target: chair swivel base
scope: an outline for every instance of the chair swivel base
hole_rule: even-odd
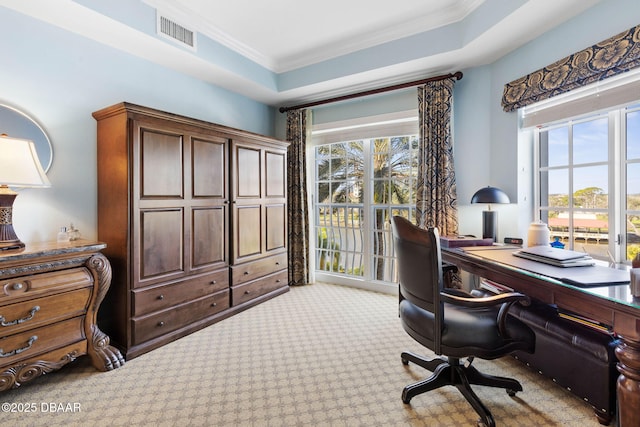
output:
[[[508,378],[483,374],[470,364],[466,365],[462,364],[458,358],[450,357],[446,360],[439,358],[429,360],[409,352],[403,352],[401,356],[404,365],[412,362],[433,372],[431,376],[424,380],[409,385],[404,388],[402,394],[402,401],[407,405],[414,396],[448,385],[455,386],[464,396],[481,418],[481,423],[488,427],[495,427],[495,422],[491,413],[471,388],[471,384],[502,388],[504,388],[510,396],[514,396],[516,392],[523,390],[521,384],[516,380]]]

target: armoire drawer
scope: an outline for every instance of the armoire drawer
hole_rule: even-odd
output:
[[[55,349],[85,339],[83,325],[85,317],[81,316],[38,328],[28,330],[15,334],[0,338],[0,366],[4,366],[9,365],[21,359],[23,359]]]
[[[91,293],[91,287],[81,289],[22,302],[14,304],[7,305],[0,307],[0,336],[4,336],[14,334],[25,330],[30,329],[69,318],[79,316],[85,313]]]
[[[229,289],[211,295],[152,314],[133,319],[133,339],[135,344],[139,344],[193,323],[199,320],[223,311],[229,307]]]
[[[5,303],[11,303],[46,295],[55,292],[61,292],[67,290],[89,287],[93,285],[93,279],[89,272],[86,268],[79,267],[65,270],[44,273],[28,275],[10,279],[0,280],[0,304]]]
[[[165,285],[133,291],[133,316],[135,317],[151,313],[177,305],[229,288],[228,269],[226,268],[213,273]]]
[[[275,255],[258,260],[241,264],[236,266],[232,266],[232,286],[235,286],[287,268],[287,253],[284,253]]]
[[[288,270],[286,269],[278,272],[258,279],[247,283],[232,287],[232,305],[235,306],[280,288],[288,285]]]

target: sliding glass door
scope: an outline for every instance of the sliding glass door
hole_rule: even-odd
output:
[[[372,138],[325,144],[314,147],[315,178],[313,199],[314,203],[315,259],[316,273],[333,275],[348,279],[372,281],[393,284],[397,283],[390,227],[390,216],[401,215],[411,219],[415,218],[415,179],[417,172],[418,141],[416,135],[406,135],[380,138]]]

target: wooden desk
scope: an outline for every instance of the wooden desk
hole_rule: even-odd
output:
[[[478,255],[489,251],[479,251],[442,248],[442,260],[456,265],[459,269],[503,284],[540,301],[560,307],[611,326],[622,342],[615,350],[619,361],[618,368],[620,375],[617,383],[618,421],[620,427],[640,426],[640,349],[640,300],[630,295],[629,284],[584,288],[568,284],[554,278],[523,269],[504,261],[504,256],[499,261]],[[570,275],[572,269],[561,269]],[[510,249],[496,249],[504,252]]]

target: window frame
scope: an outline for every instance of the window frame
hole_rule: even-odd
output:
[[[581,114],[574,117],[562,118],[549,123],[537,124],[534,129],[533,160],[534,184],[534,218],[540,220],[544,211],[553,211],[551,206],[541,206],[541,172],[555,169],[548,166],[541,166],[541,133],[568,126],[570,146],[572,148],[573,140],[572,130],[574,126],[601,118],[607,118],[607,159],[606,164],[608,168],[608,206],[606,210],[609,222],[607,257],[598,257],[611,262],[628,264],[632,261],[626,257],[629,245],[627,231],[627,218],[630,213],[640,213],[636,211],[629,210],[627,204],[628,197],[627,190],[627,166],[631,164],[640,163],[640,159],[627,159],[627,118],[629,114],[640,111],[640,99],[620,105],[611,106],[603,110]],[[570,147],[569,157],[567,168],[569,175],[569,205],[566,210],[570,213],[569,242],[574,242],[573,214],[578,211],[583,212],[589,209],[575,208],[572,195],[576,192],[572,186],[574,169],[573,156]],[[559,100],[558,105],[563,103]]]

